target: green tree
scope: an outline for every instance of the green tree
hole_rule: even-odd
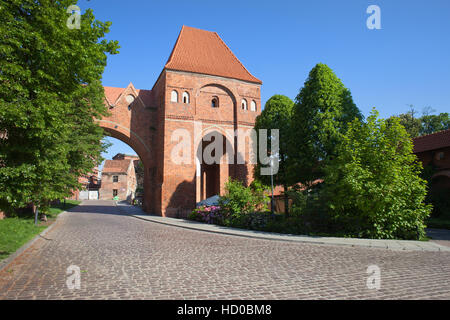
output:
[[[323,174],[321,169],[325,161],[335,155],[336,144],[340,141],[342,133],[346,130],[348,123],[354,119],[362,119],[362,114],[354,103],[350,92],[327,65],[318,63],[311,71],[308,78],[296,98],[293,114],[288,152],[288,175],[297,181],[309,187],[315,179],[321,178]]]
[[[287,171],[287,152],[289,135],[291,131],[290,127],[292,120],[293,101],[284,95],[273,95],[266,103],[263,111],[256,119],[255,128],[258,132],[259,129],[268,129],[268,139],[267,144],[269,153],[272,152],[271,147],[271,141],[270,130],[277,129],[279,130],[279,144],[278,161],[279,159],[278,173],[273,176],[274,185],[281,185],[284,187],[285,195],[285,210],[287,214],[289,210],[289,198],[287,192],[288,188],[292,182]],[[262,175],[260,170],[262,165],[259,161],[255,168],[255,177],[264,184],[269,185],[271,182],[271,175]],[[258,145],[263,142],[258,141]]]
[[[450,117],[449,113],[441,113],[438,115],[431,114],[435,111],[430,107],[424,108],[423,112],[421,117],[416,117],[417,112],[412,104],[410,106],[410,110],[406,113],[391,117],[387,120],[389,121],[393,118],[397,118],[412,138],[440,131],[450,129]]]
[[[450,118],[449,113],[440,113],[439,115],[435,115],[429,114],[424,115],[420,118],[421,122],[420,136],[421,135],[432,134],[432,133],[444,130],[450,129]]]
[[[398,120],[401,125],[403,125],[410,137],[412,138],[416,137],[420,135],[422,125],[421,120],[421,119],[416,117],[417,112],[414,107],[413,105],[409,105],[410,109],[407,113],[396,115],[398,116],[393,116],[388,119],[388,123],[389,122],[394,118]]]
[[[104,146],[101,141],[103,131],[94,120],[107,114],[101,80],[107,59],[107,54],[117,54],[118,45],[116,41],[109,41],[102,39],[109,30],[111,23],[95,20],[92,10],[86,10],[81,17],[80,29],[71,29],[66,25],[70,15],[66,9],[76,1],[70,0],[55,1],[51,0],[12,0],[0,2],[0,131],[5,136],[0,141],[0,209],[5,211],[23,206],[31,202],[38,206],[45,206],[49,200],[68,196],[72,190],[80,187],[78,179],[81,175],[88,174],[93,167],[99,163]]]
[[[419,236],[424,236],[424,220],[430,213],[432,207],[424,204],[427,191],[426,182],[420,176],[422,166],[413,153],[413,144],[408,134],[397,118],[391,119],[389,123],[382,119],[378,119],[378,112],[374,110],[365,123],[357,121],[352,122],[337,149],[337,156],[325,166],[323,197],[326,201],[330,215],[335,223],[352,235],[373,238],[392,238],[415,239]]]
[[[136,181],[137,183],[136,192],[140,192],[142,193],[144,189],[144,173],[145,169],[142,161],[140,159],[137,163],[137,164],[135,167]]]

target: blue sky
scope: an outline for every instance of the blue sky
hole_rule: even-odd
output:
[[[103,80],[105,86],[125,87],[130,81],[139,89],[151,89],[169,56],[182,25],[186,25],[217,32],[251,73],[263,81],[262,92],[262,103],[266,101],[274,94],[283,94],[294,99],[314,65],[319,62],[329,65],[352,93],[355,102],[366,117],[375,106],[383,117],[406,112],[410,103],[420,111],[429,105],[438,112],[450,112],[450,0],[397,0],[383,1],[345,0],[286,1],[246,0],[234,1],[192,0],[188,1],[134,0],[125,1],[113,0],[83,0],[78,2],[82,11],[91,7],[97,19],[113,23],[107,39],[118,40],[121,46],[120,54],[109,57]],[[367,7],[373,4],[381,8],[381,30],[370,30],[366,27]],[[109,158],[117,152],[134,153],[112,139],[116,146],[105,156]]]

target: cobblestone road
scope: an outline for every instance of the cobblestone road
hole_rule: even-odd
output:
[[[190,230],[143,221],[123,214],[113,202],[101,201],[91,201],[77,207],[74,211],[60,217],[52,230],[36,242],[0,273],[0,299],[399,299],[450,299],[450,252],[396,252],[383,249],[330,246],[244,238]],[[369,265],[378,265],[381,271],[381,289],[369,290],[366,284],[368,276],[366,272]],[[66,284],[67,277],[66,270],[72,264],[81,268],[81,288],[70,290]]]

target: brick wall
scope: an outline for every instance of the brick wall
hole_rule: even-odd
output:
[[[446,188],[450,189],[450,147],[445,147],[447,148],[442,148],[419,153],[417,153],[418,158],[422,163],[424,167],[428,165],[433,165],[437,171],[434,176],[433,183],[433,187]]]
[[[194,141],[194,123],[202,122],[198,139],[214,130],[225,137],[229,134],[233,135],[235,129],[248,129],[253,128],[256,117],[261,111],[260,84],[219,77],[178,71],[163,70],[151,91],[152,99],[144,104],[138,99],[130,106],[125,97],[129,94],[136,95],[136,89],[130,84],[121,94],[110,108],[111,116],[101,120],[100,125],[112,136],[130,145],[139,156],[144,165],[144,211],[167,216],[183,216],[195,207],[195,203],[203,199],[206,195],[205,188],[213,183],[222,194],[224,186],[229,177],[237,178],[248,184],[253,180],[252,174],[253,164],[222,164],[214,169],[201,166],[198,170],[194,156],[200,145],[199,140]],[[191,163],[178,165],[172,161],[171,152],[178,141],[172,141],[172,133],[178,129],[186,129],[191,136]],[[102,179],[101,199],[112,198],[112,190],[126,188],[121,185],[116,188],[111,187],[105,174]],[[232,136],[227,138],[227,143],[237,150],[238,141]],[[213,108],[210,101],[216,96],[220,102],[218,108]],[[171,93],[175,89],[178,94],[178,102],[171,102]],[[183,103],[183,92],[189,94],[189,103]],[[242,109],[241,104],[244,98],[247,102],[247,110]],[[258,108],[254,112],[250,108],[253,100]],[[247,149],[244,156],[247,160],[249,150]],[[217,176],[216,181],[211,182],[212,176]]]
[[[253,127],[256,117],[261,112],[260,97],[260,85],[243,81],[183,72],[167,71],[161,76],[165,77],[166,89],[164,95],[164,104],[162,112],[164,116],[163,136],[160,136],[163,153],[162,183],[161,192],[161,214],[167,216],[179,216],[195,207],[195,203],[210,195],[211,187],[223,194],[225,184],[229,177],[242,180],[248,185],[253,180],[252,173],[253,166],[247,163],[240,165],[223,163],[214,167],[203,164],[198,170],[195,159],[198,148],[202,148],[200,141],[193,139],[196,133],[198,140],[209,133],[219,134],[237,151],[237,141],[231,136],[237,128],[248,129]],[[172,141],[172,133],[178,129],[185,129],[191,135],[190,148],[191,164],[177,164],[172,161],[172,150],[179,141]],[[178,92],[179,102],[171,102],[171,93],[174,89]],[[189,103],[182,103],[183,92],[187,92],[189,96]],[[213,98],[218,98],[218,108],[213,108],[211,102]],[[247,100],[247,111],[241,108],[242,98]],[[251,101],[255,101],[258,110],[251,111],[250,107]],[[248,160],[248,148],[244,157]],[[195,122],[202,125],[195,128]]]

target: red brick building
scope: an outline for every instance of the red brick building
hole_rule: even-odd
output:
[[[106,159],[102,170],[101,182],[101,186],[99,190],[99,199],[106,200],[111,200],[117,196],[120,200],[126,200],[131,202],[135,198],[136,184],[136,178],[134,164],[134,159],[128,156],[123,157],[117,157],[121,159],[107,160]]]
[[[449,198],[450,196],[450,129],[446,130],[423,136],[418,137],[414,139],[414,153],[418,156],[424,167],[432,165],[435,173],[432,177],[432,188],[445,188],[449,190]]]
[[[68,199],[77,200],[82,200],[87,199],[90,191],[91,191],[91,197],[94,198],[96,197],[92,197],[92,194],[98,192],[99,187],[100,187],[98,178],[99,174],[98,167],[94,167],[96,168],[93,168],[91,173],[85,176],[79,177],[78,182],[82,184],[82,186],[81,190],[79,190],[73,191],[72,196]]]
[[[253,166],[247,160],[242,164],[233,163],[207,164],[198,155],[212,142],[222,137],[224,145],[238,150],[240,139],[230,135],[230,130],[253,128],[257,116],[261,111],[260,91],[262,82],[248,71],[221,39],[217,33],[183,26],[170,56],[162,71],[151,90],[138,90],[131,83],[125,88],[105,87],[106,102],[112,115],[98,121],[109,135],[130,145],[136,152],[144,165],[144,210],[165,216],[184,216],[195,207],[196,202],[224,191],[224,185],[230,176],[249,184],[252,180]],[[180,141],[181,137],[175,134],[176,130],[190,133],[192,138],[188,143],[190,163],[177,163],[173,161],[173,149]],[[248,150],[239,155],[248,159]],[[210,138],[210,142],[201,140],[205,137]],[[238,155],[231,156],[236,160]]]

